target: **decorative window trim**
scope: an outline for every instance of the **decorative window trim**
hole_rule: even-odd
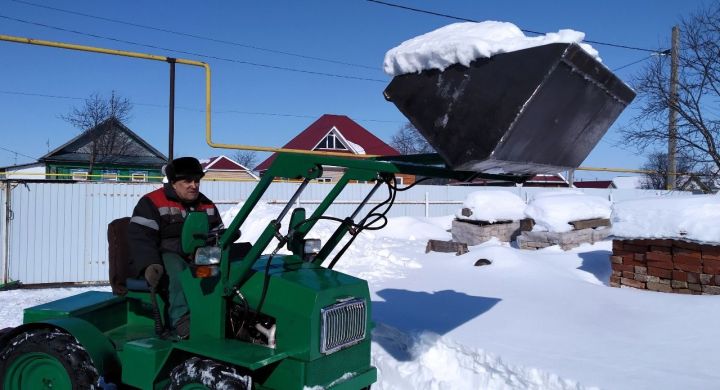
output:
[[[71,177],[72,180],[83,181],[87,181],[88,179],[88,172],[87,170],[79,169],[71,169],[70,172],[72,176]]]
[[[104,181],[118,181],[118,171],[116,170],[103,170],[101,176],[101,180]]]
[[[148,178],[147,172],[132,172],[130,175],[130,181],[133,182],[146,182],[148,181],[147,176]]]
[[[331,150],[354,151],[347,144],[345,139],[335,126],[313,147],[313,150],[319,149],[326,150]],[[332,145],[330,145],[330,141],[332,141]]]

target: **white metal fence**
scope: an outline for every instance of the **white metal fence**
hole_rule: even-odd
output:
[[[0,284],[17,281],[27,284],[106,281],[108,273],[107,226],[114,219],[131,215],[133,208],[142,195],[157,188],[159,184],[111,183],[64,183],[0,181]],[[534,193],[554,189],[513,187],[509,188],[485,187],[428,186],[419,185],[411,190],[397,193],[395,205],[388,216],[440,216],[456,213],[469,192],[501,189],[514,192],[524,199],[531,199]],[[245,199],[255,187],[255,182],[202,182],[202,192],[215,201],[222,213]],[[341,217],[349,216],[373,186],[365,184],[354,184],[348,186],[329,210],[330,214]],[[652,196],[669,196],[688,193],[670,193],[663,191],[625,190],[583,190],[590,194],[607,197],[615,201]],[[299,199],[298,204],[312,211],[333,186],[326,184],[310,184]],[[274,183],[265,194],[263,200],[270,203],[285,203],[299,186],[295,183]],[[382,187],[371,200],[371,206],[387,198],[387,192]]]

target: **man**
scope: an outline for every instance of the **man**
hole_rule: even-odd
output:
[[[193,254],[183,253],[181,245],[181,235],[183,222],[190,211],[201,211],[207,213],[210,229],[222,229],[222,221],[215,205],[199,191],[200,181],[204,174],[202,167],[197,159],[190,157],[182,157],[173,160],[164,168],[168,181],[164,186],[143,196],[135,207],[128,229],[128,235],[131,257],[129,265],[129,274],[133,277],[146,278],[152,287],[156,287],[162,273],[161,264],[167,276],[169,305],[168,312],[170,327],[180,338],[186,338],[189,334],[189,310],[179,277],[182,271],[188,267],[187,263]]]

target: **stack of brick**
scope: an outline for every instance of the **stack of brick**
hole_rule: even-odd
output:
[[[611,257],[612,269],[610,285],[614,287],[630,287],[655,291],[679,293],[684,294],[697,294],[716,295],[720,294],[720,246],[694,243],[676,239],[656,240],[625,240],[615,239],[613,243],[613,253]]]
[[[609,227],[610,223],[609,219],[590,219],[592,220],[574,221],[569,223],[573,226],[573,230],[566,232],[532,231],[523,231],[521,235],[517,237],[517,244],[520,249],[531,249],[535,250],[555,245],[559,245],[564,250],[571,249],[585,243],[594,243],[602,240],[608,237],[610,233]]]
[[[530,220],[514,221],[501,221],[493,222],[464,219],[455,219],[452,223],[451,232],[453,241],[464,243],[468,245],[477,245],[489,240],[494,237],[503,242],[511,242],[524,230],[529,230],[532,226]]]

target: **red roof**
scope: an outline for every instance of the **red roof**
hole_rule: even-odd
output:
[[[605,189],[613,187],[613,182],[610,180],[595,180],[591,181],[576,181],[572,184],[577,188],[594,188]]]
[[[233,170],[244,171],[248,170],[244,166],[225,156],[217,156],[215,157],[210,157],[208,161],[202,161],[201,164],[204,170]]]
[[[400,153],[351,119],[344,115],[337,115],[325,114],[283,146],[283,148],[306,150],[311,150],[334,128],[347,140],[362,147],[366,154],[375,155],[397,155]],[[255,170],[260,171],[267,170],[276,156],[276,154],[274,154],[258,165]]]

